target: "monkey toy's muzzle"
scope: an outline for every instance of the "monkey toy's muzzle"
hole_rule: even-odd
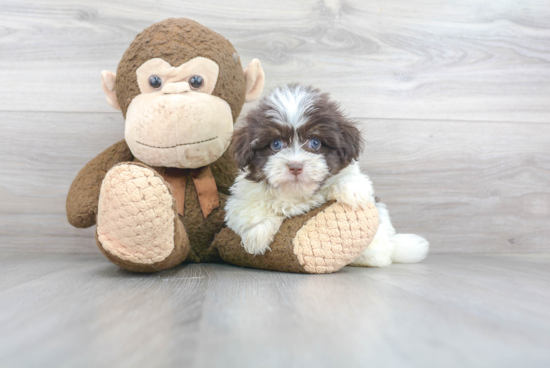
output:
[[[126,116],[125,139],[133,155],[141,161],[153,166],[184,168],[196,168],[205,166],[217,160],[225,152],[229,145],[233,131],[233,121],[231,109],[227,102],[220,98],[209,94],[191,91],[187,82],[166,84],[160,92],[142,94],[135,97],[129,105]]]

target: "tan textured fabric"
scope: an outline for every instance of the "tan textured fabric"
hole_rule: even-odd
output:
[[[151,264],[159,262],[168,257],[174,250],[174,239],[175,231],[174,226],[173,197],[160,177],[156,176],[152,170],[141,166],[130,164],[121,164],[111,169],[107,174],[102,184],[98,207],[97,229],[98,239],[106,250],[119,258],[140,264]]]
[[[310,219],[297,233],[293,241],[294,247],[293,251],[306,271],[310,273],[333,273],[356,259],[370,243],[376,233],[378,225],[378,213],[373,203],[367,210],[360,209],[354,212],[349,206],[340,203],[336,203]]]
[[[133,272],[147,273],[151,273],[169,269],[174,267],[182,263],[190,253],[190,243],[182,223],[178,217],[174,219],[175,234],[174,238],[175,248],[173,252],[168,257],[161,261],[151,264],[147,264],[135,263],[131,261],[122,259],[110,253],[106,250],[98,239],[97,228],[95,235],[97,245],[102,254],[112,262],[123,269]]]

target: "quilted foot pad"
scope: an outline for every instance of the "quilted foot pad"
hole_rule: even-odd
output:
[[[296,234],[293,242],[294,252],[303,268],[310,273],[332,273],[355,260],[370,243],[376,233],[378,225],[377,211],[373,203],[369,208],[354,211],[349,207],[340,203],[335,203],[309,220]]]
[[[151,169],[133,164],[122,164],[112,168],[106,175],[101,187],[98,209],[97,226],[98,238],[104,249],[118,258],[140,264],[151,264],[162,261],[174,251],[174,237],[175,229],[174,225],[175,213],[172,194],[159,176]]]

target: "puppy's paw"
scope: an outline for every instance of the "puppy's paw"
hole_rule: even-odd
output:
[[[349,205],[352,209],[356,210],[360,208],[364,209],[368,207],[368,205],[374,201],[373,194],[370,187],[363,185],[362,180],[357,182],[349,182],[343,183],[332,190],[329,196],[328,200],[335,200],[338,202]]]
[[[275,221],[265,220],[250,228],[241,235],[243,246],[248,253],[255,255],[263,255],[268,250],[270,250],[270,245],[279,228],[282,221]]]
[[[263,255],[266,251],[270,249],[269,245],[271,244],[272,239],[266,238],[262,230],[258,229],[255,227],[249,230],[243,234],[242,240],[242,244],[246,251],[251,254],[256,255]]]

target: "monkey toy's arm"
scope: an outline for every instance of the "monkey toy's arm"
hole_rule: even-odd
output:
[[[108,148],[97,156],[82,168],[72,183],[67,197],[66,206],[66,210],[69,223],[78,228],[86,228],[95,224],[96,220],[99,196],[101,185],[104,178],[108,170],[118,163],[128,161],[133,161],[134,158],[126,142],[123,140]]]
[[[365,208],[352,209],[349,205],[331,201],[303,215],[287,219],[283,222],[268,251],[262,255],[255,255],[248,253],[242,245],[242,239],[228,227],[223,229],[214,239],[213,246],[217,248],[222,259],[227,262],[235,265],[270,270],[300,273],[331,273],[354,261],[370,243],[376,233],[378,225],[378,213],[373,203],[369,203]]]

